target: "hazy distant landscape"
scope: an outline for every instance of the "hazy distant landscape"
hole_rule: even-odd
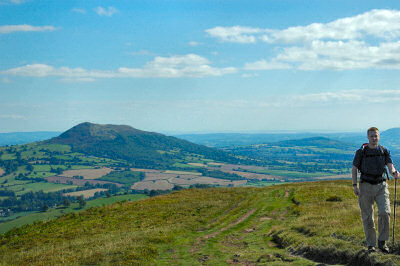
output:
[[[0,146],[0,221],[4,232],[10,228],[38,220],[45,219],[48,215],[37,215],[69,207],[72,202],[80,203],[79,210],[85,207],[86,203],[102,197],[111,198],[120,195],[140,195],[153,196],[192,187],[227,187],[250,186],[260,187],[293,182],[340,179],[349,179],[352,159],[360,143],[351,142],[356,138],[363,138],[353,133],[336,133],[329,138],[324,135],[302,134],[244,135],[246,144],[238,142],[238,135],[201,135],[181,136],[199,143],[208,142],[208,147],[174,137],[139,130],[128,126],[104,125],[82,123],[53,138],[25,144]],[[382,138],[393,147],[397,147],[397,128],[382,132]],[[397,161],[397,150],[393,150],[394,157]],[[58,211],[58,216],[66,212]]]

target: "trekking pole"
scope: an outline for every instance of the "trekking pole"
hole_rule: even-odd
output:
[[[395,176],[395,187],[394,204],[394,210],[393,225],[392,242],[392,247],[394,250],[395,240],[395,229],[396,213],[396,209],[397,193],[397,179]]]

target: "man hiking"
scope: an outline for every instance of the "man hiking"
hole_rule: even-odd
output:
[[[367,132],[369,143],[364,145],[357,150],[353,161],[352,176],[353,187],[354,193],[358,198],[366,240],[369,252],[374,252],[376,244],[376,234],[373,210],[374,200],[377,204],[378,210],[378,248],[384,253],[390,253],[386,243],[389,238],[389,230],[390,204],[388,186],[384,173],[388,178],[386,165],[391,175],[398,179],[399,177],[399,172],[395,170],[389,151],[379,144],[380,136],[379,130],[375,127],[370,127]],[[359,187],[357,185],[357,171],[361,172]]]

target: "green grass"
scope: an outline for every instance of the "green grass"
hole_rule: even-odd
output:
[[[47,182],[36,182],[34,183],[25,183],[15,186],[8,188],[11,190],[15,192],[16,192],[17,197],[28,192],[36,192],[42,190],[44,191],[42,192],[52,192],[59,191],[65,189],[75,188],[78,186],[74,185],[58,184]]]
[[[71,147],[69,145],[55,144],[42,144],[41,143],[40,148],[43,149],[53,152],[69,152],[71,151]]]
[[[10,221],[14,220],[20,217],[26,216],[34,213],[38,213],[35,211],[29,211],[27,212],[19,212],[15,214],[11,215],[7,217],[0,217],[0,225],[3,222]],[[0,227],[0,232],[2,229],[2,227]]]
[[[134,201],[144,199],[148,197],[142,194],[129,194],[127,195],[120,195],[114,196],[107,198],[98,198],[94,200],[88,201],[84,208],[80,209],[78,203],[73,203],[67,208],[51,208],[46,212],[35,212],[19,213],[13,216],[7,217],[7,219],[17,218],[15,217],[21,216],[21,217],[11,221],[3,223],[0,223],[0,235],[8,231],[13,228],[16,228],[36,222],[43,221],[51,219],[70,213],[83,211],[88,209],[94,207],[104,206],[112,204],[116,202],[127,201]],[[1,266],[1,259],[0,264]]]
[[[248,179],[246,183],[246,184],[242,185],[245,186],[262,187],[274,185],[278,185],[282,184],[282,182],[268,181],[254,180]]]
[[[14,153],[4,153],[0,158],[2,160],[11,160],[16,159],[16,157]]]
[[[197,265],[258,264],[265,265],[313,265],[317,263],[344,264],[351,262],[363,265],[391,260],[395,264],[400,264],[400,255],[366,254],[364,246],[364,236],[357,199],[352,193],[351,180],[287,184],[264,187],[190,189],[135,202],[116,204],[99,208],[93,208],[78,214],[69,214],[58,219],[19,228],[0,236],[0,264],[33,264],[37,265],[68,264]],[[343,200],[338,203],[326,200],[337,195]],[[396,240],[400,240],[398,234]]]
[[[300,178],[309,178],[316,177],[334,175],[329,173],[323,172],[318,172],[308,173],[295,171],[279,170],[270,169],[262,170],[255,169],[248,172],[252,172],[259,173],[270,175],[273,175],[285,177]]]

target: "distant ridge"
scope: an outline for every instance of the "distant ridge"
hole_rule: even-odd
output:
[[[18,132],[0,133],[0,146],[24,144],[37,141],[41,141],[49,139],[56,136],[60,134],[60,132],[48,131],[38,131],[34,132]]]
[[[173,159],[179,159],[188,154],[194,154],[201,155],[207,158],[224,161],[234,159],[229,154],[223,151],[192,143],[188,141],[168,136],[158,133],[139,130],[127,125],[103,125],[86,122],[75,126],[58,136],[47,141],[45,143],[70,145],[74,151],[96,156],[109,158],[126,160],[138,167],[161,167],[173,163]]]
[[[281,141],[276,143],[277,145],[282,146],[316,146],[322,148],[340,148],[345,149],[352,148],[354,145],[349,144],[336,140],[324,137],[310,137],[312,138],[307,138],[291,140]]]

